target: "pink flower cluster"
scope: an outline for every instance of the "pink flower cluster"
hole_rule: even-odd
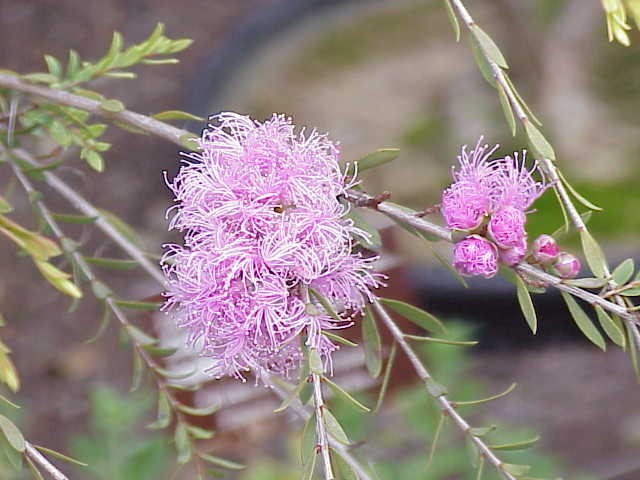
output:
[[[184,245],[169,245],[163,260],[163,268],[169,285],[165,308],[177,308],[179,325],[189,330],[189,342],[214,361],[210,370],[214,376],[233,375],[241,378],[244,371],[285,373],[299,366],[301,355],[301,335],[305,336],[307,345],[317,348],[327,363],[336,347],[321,331],[348,326],[351,314],[361,310],[365,301],[371,297],[370,289],[380,285],[380,277],[371,271],[372,259],[353,252],[354,236],[368,236],[345,217],[348,208],[337,199],[349,187],[338,164],[339,152],[335,144],[316,132],[296,131],[289,118],[277,115],[262,123],[234,113],[222,113],[213,117],[199,140],[200,152],[185,155],[184,164],[169,186],[175,195],[176,204],[169,209],[171,228],[184,232]],[[311,288],[326,298],[342,316],[345,322],[334,321],[309,295]]]
[[[482,137],[475,148],[468,151],[465,145],[458,157],[460,168],[453,170],[454,182],[442,193],[441,212],[448,227],[461,232],[466,236],[454,246],[454,267],[463,275],[471,276],[478,275],[489,278],[497,274],[499,261],[512,267],[524,258],[527,248],[527,236],[525,228],[527,210],[544,191],[548,185],[533,178],[538,167],[525,168],[525,152],[493,160],[488,158],[499,148],[481,144]]]

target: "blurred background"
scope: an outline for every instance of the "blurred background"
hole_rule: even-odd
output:
[[[0,0],[0,67],[25,72],[44,70],[42,53],[64,58],[71,47],[88,59],[102,56],[115,29],[131,42],[145,38],[157,22],[165,22],[168,37],[193,37],[195,44],[180,56],[180,65],[138,68],[139,80],[105,82],[95,87],[111,98],[121,98],[131,110],[147,113],[179,108],[204,116],[228,109],[263,119],[278,111],[292,115],[296,124],[317,128],[340,141],[345,162],[382,147],[399,147],[403,151],[397,161],[363,175],[365,189],[373,193],[389,190],[394,201],[420,209],[438,202],[461,144],[475,144],[480,134],[506,154],[527,146],[524,137],[511,137],[496,96],[478,72],[465,39],[457,45],[441,1],[429,0],[200,0],[104,0],[100,2],[73,0]],[[559,298],[551,293],[534,297],[540,318],[539,335],[532,337],[518,309],[512,286],[500,280],[476,281],[465,291],[434,259],[430,248],[402,231],[384,231],[394,280],[386,296],[403,296],[453,322],[458,336],[481,339],[480,347],[463,351],[450,347],[425,348],[423,354],[438,377],[464,399],[495,392],[515,381],[520,385],[512,395],[470,413],[476,423],[500,422],[517,439],[537,430],[543,439],[527,460],[539,466],[535,474],[625,480],[640,479],[640,392],[625,354],[612,346],[602,354],[579,335]],[[612,263],[640,254],[640,134],[640,35],[633,31],[631,48],[607,43],[602,5],[596,0],[476,0],[468,5],[480,25],[490,32],[509,60],[512,80],[540,118],[558,154],[560,167],[580,192],[606,210],[590,219],[594,234],[603,241]],[[168,479],[173,467],[169,439],[142,428],[153,415],[153,387],[137,395],[128,394],[132,352],[118,346],[116,327],[95,344],[84,344],[98,326],[101,311],[87,298],[77,312],[66,314],[67,301],[42,282],[29,261],[16,257],[13,245],[0,242],[0,309],[8,321],[1,338],[11,347],[23,384],[17,400],[23,407],[15,417],[34,442],[73,453],[99,470],[76,472],[77,478]],[[473,477],[455,432],[446,435],[430,471],[425,470],[437,415],[402,363],[394,375],[387,409],[370,420],[337,405],[335,410],[355,440],[368,440],[361,448],[373,459],[382,479],[464,479]],[[165,210],[171,200],[161,173],[175,173],[180,161],[176,146],[160,140],[111,129],[106,173],[96,174],[78,164],[60,173],[97,205],[108,208],[136,228],[147,250],[159,253],[162,244],[178,238],[166,232]],[[269,414],[278,402],[252,385],[238,394],[244,403],[217,417],[216,452],[251,465],[233,478],[264,480],[298,478],[296,427],[284,436],[282,426],[288,418]],[[555,231],[563,221],[551,192],[535,203],[539,213],[529,216],[529,236]],[[109,277],[109,284],[126,298],[143,298],[159,293],[140,270]],[[375,391],[356,354],[343,377],[370,403],[375,402]],[[82,232],[89,249],[118,254],[98,233]],[[158,316],[153,325],[170,343],[174,337],[168,317]],[[27,200],[15,203],[19,219],[31,218]],[[205,394],[212,399],[237,387],[226,384]],[[568,237],[565,246],[579,253],[577,239]],[[434,245],[443,256],[449,255],[449,245]],[[12,478],[10,472],[0,465],[0,478]],[[188,125],[195,132],[203,125]]]

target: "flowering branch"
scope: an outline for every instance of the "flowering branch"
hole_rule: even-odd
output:
[[[433,379],[415,352],[405,339],[405,336],[398,326],[382,306],[377,299],[372,302],[375,310],[399,346],[407,356],[418,376],[424,383],[428,394],[436,400],[442,410],[443,414],[451,418],[458,427],[470,440],[478,449],[482,457],[491,463],[506,480],[517,480],[514,476],[505,469],[505,464],[500,460],[486,443],[478,436],[474,434],[468,422],[457,412],[452,404],[447,397],[445,391],[435,383]]]

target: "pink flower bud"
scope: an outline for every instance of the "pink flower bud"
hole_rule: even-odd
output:
[[[539,263],[547,265],[553,263],[558,257],[560,253],[560,250],[554,238],[549,235],[543,234],[538,237],[533,243],[532,252],[534,259]]]
[[[523,238],[520,246],[513,247],[499,250],[499,261],[509,266],[513,266],[517,264],[525,257],[527,248],[526,238]]]
[[[573,255],[566,252],[561,252],[553,266],[558,275],[563,278],[567,279],[576,277],[580,271],[581,267],[580,261]]]
[[[466,276],[471,276],[480,275],[489,278],[493,277],[498,271],[498,249],[493,243],[478,235],[471,235],[455,245],[453,254],[454,258],[454,266],[459,273]]]
[[[511,206],[507,206],[498,210],[492,215],[488,225],[488,233],[498,246],[505,249],[513,247],[520,247],[526,235],[524,227],[526,220],[526,214],[521,210]]]

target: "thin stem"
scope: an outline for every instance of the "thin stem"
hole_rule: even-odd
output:
[[[316,413],[316,437],[318,444],[318,449],[323,461],[324,473],[324,478],[327,480],[332,480],[335,478],[332,470],[328,439],[329,437],[326,428],[324,411],[325,407],[322,393],[321,376],[315,373],[311,374],[313,386],[314,405]]]
[[[36,85],[29,83],[16,76],[0,73],[0,87],[6,88],[47,99],[55,103],[81,109],[99,116],[135,127],[145,132],[156,135],[179,145],[183,145],[184,136],[190,134],[188,131],[175,127],[142,114],[127,110],[123,110],[119,112],[110,112],[102,108],[101,102],[60,90]]]
[[[43,455],[29,442],[25,442],[25,455],[33,462],[39,466],[49,474],[53,479],[58,480],[69,480],[68,477],[61,472]]]
[[[351,455],[347,447],[329,436],[328,438],[328,442],[332,449],[338,452],[341,456],[358,476],[360,480],[372,480],[370,474],[365,470],[357,459]],[[300,418],[304,421],[306,421],[310,418],[311,413],[297,398],[290,403],[289,408]],[[273,382],[272,383],[268,377],[264,377],[264,381],[277,396],[283,400],[287,399],[290,395]]]
[[[445,415],[449,416],[458,427],[477,447],[481,455],[489,461],[499,472],[506,480],[517,480],[514,476],[508,472],[503,467],[503,463],[481,438],[471,433],[471,428],[469,424],[455,409],[445,394],[437,395],[432,394],[429,385],[432,380],[431,376],[415,352],[405,339],[404,335],[398,326],[382,306],[376,298],[373,303],[374,308],[385,325],[399,346],[408,358],[418,376],[425,384],[428,393],[439,405]]]

